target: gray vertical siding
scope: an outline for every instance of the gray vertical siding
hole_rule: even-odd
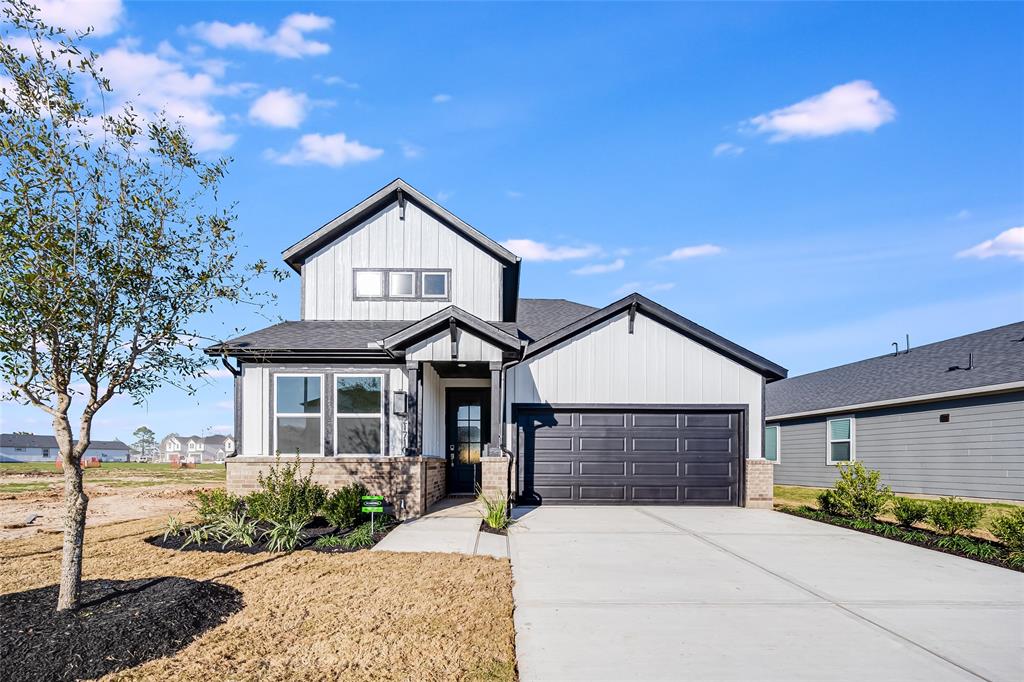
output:
[[[1024,392],[860,412],[856,412],[856,458],[870,468],[880,470],[886,483],[898,492],[1019,500],[1024,500]],[[830,486],[837,476],[836,467],[826,465],[826,417],[819,417],[781,422],[780,462],[775,469],[775,483],[785,485]],[[950,414],[949,423],[939,423],[940,414]]]

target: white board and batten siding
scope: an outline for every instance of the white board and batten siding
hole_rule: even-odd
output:
[[[270,368],[261,365],[243,364],[241,381],[242,403],[242,422],[241,427],[242,439],[240,452],[241,456],[274,456],[274,445],[271,441],[275,408],[271,402],[271,383],[273,375]],[[385,403],[385,420],[388,430],[388,454],[395,456],[404,455],[406,441],[405,420],[391,413],[391,397],[395,391],[408,391],[408,379],[402,368],[394,367],[384,369],[353,367],[326,368],[321,366],[307,368],[299,367],[279,368],[275,371],[296,374],[318,374],[322,376],[324,390],[332,390],[334,372],[346,373],[386,374],[389,396]],[[333,420],[334,414],[322,414],[322,419]],[[335,454],[327,451],[328,456]]]
[[[499,362],[503,359],[501,349],[482,339],[462,329],[456,329],[457,355],[453,357],[451,350],[451,336],[448,328],[415,344],[408,349],[405,357],[407,361],[439,361],[444,362],[454,360],[468,362]]]
[[[506,403],[510,413],[512,403],[589,404],[735,404],[748,406],[748,451],[751,458],[762,457],[762,375],[734,361],[640,313],[636,315],[633,335],[628,332],[628,316],[625,312],[509,369]],[[511,443],[511,430],[507,435]]]
[[[400,219],[397,201],[308,258],[302,268],[302,318],[309,320],[419,320],[453,304],[484,320],[501,320],[500,292],[502,280],[502,264],[491,255],[413,203],[407,201],[404,221]],[[435,269],[451,271],[450,300],[353,300],[353,270],[364,269]]]
[[[458,378],[442,378],[431,365],[426,363],[423,367],[423,376],[421,400],[423,408],[422,431],[422,452],[424,457],[446,457],[446,440],[446,389],[451,388],[487,388],[490,384],[489,379]]]

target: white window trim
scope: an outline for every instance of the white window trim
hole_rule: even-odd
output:
[[[332,425],[334,432],[334,455],[338,457],[385,457],[384,449],[386,444],[385,431],[386,426],[385,419],[385,376],[381,373],[348,373],[341,372],[333,374],[334,421]],[[365,418],[379,416],[380,420],[380,450],[377,455],[362,453],[342,453],[338,451],[339,438],[337,424],[339,418]],[[338,413],[337,384],[338,378],[377,378],[380,383],[380,409],[379,414],[371,413],[346,413],[342,414]]]
[[[766,460],[774,464],[778,464],[781,462],[782,440],[781,426],[777,424],[773,425],[766,425],[765,430],[772,429],[776,429],[776,456],[775,460],[769,460],[765,457]]]
[[[826,465],[833,466],[852,463],[856,460],[856,421],[854,415],[837,417],[826,420]],[[834,421],[841,421],[847,419],[850,423],[850,438],[833,440],[831,437],[831,423]],[[831,443],[850,442],[850,460],[833,461],[831,453]]]
[[[450,281],[450,276],[448,271],[432,271],[426,270],[421,273],[420,282],[421,298],[428,299],[445,299],[449,298],[451,282]],[[425,277],[439,275],[444,276],[445,286],[445,290],[443,294],[426,294]]]
[[[406,299],[415,299],[417,291],[416,286],[417,285],[415,272],[409,271],[394,270],[387,272],[387,290],[386,294],[387,298]],[[412,287],[410,294],[398,294],[392,292],[391,278],[397,275],[410,275]]]
[[[386,297],[387,278],[385,270],[368,268],[369,269],[358,269],[353,272],[353,300],[380,300]],[[359,276],[364,274],[376,274],[380,279],[380,289],[378,293],[374,294],[370,294],[360,293],[358,289]]]
[[[278,437],[278,418],[283,417],[287,418],[294,417],[311,418],[318,415],[320,419],[320,427],[319,450],[314,453],[298,453],[298,456],[325,456],[323,447],[325,423],[324,414],[324,397],[325,379],[324,375],[317,373],[275,373],[273,377],[273,387],[274,391],[273,398],[273,453],[279,453],[283,456],[295,456],[292,452],[285,453],[280,451]],[[318,413],[278,413],[277,408],[277,379],[283,377],[296,377],[303,378],[316,377],[320,379],[320,409]]]

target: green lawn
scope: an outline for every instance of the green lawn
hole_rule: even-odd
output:
[[[818,509],[817,496],[825,488],[775,485],[774,490],[775,504],[789,506],[807,506]],[[980,525],[981,528],[987,529],[992,520],[1003,515],[1018,506],[1010,503],[994,502],[979,503],[985,507],[985,515]],[[909,494],[899,494],[900,497],[929,500],[936,496],[928,496]],[[894,521],[895,517],[888,514],[882,514],[881,519]],[[927,523],[922,525],[930,527]]]
[[[101,467],[84,469],[85,483],[115,487],[145,487],[171,484],[216,485],[225,482],[225,466],[220,464],[203,464],[191,469],[172,469],[169,463],[140,463],[104,462]],[[0,493],[14,493],[44,490],[52,485],[61,483],[62,475],[51,462],[34,462],[30,463],[0,463],[0,476],[16,476],[22,480],[0,483]]]

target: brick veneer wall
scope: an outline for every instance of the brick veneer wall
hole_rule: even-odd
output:
[[[484,495],[490,498],[507,498],[509,493],[508,484],[508,474],[509,460],[504,457],[494,457],[486,456],[481,458],[481,488]]]
[[[764,459],[747,459],[745,466],[746,479],[745,488],[745,506],[750,508],[771,509],[773,505],[773,487],[774,463]]]
[[[361,482],[372,494],[384,496],[386,503],[394,505],[396,515],[405,518],[422,515],[430,504],[444,496],[444,459],[409,457],[356,458],[350,457],[300,457],[300,470],[303,475],[311,466],[313,471],[312,480],[332,490],[354,482]],[[258,474],[267,472],[274,463],[274,458],[260,457],[237,457],[226,460],[227,489],[231,494],[244,495],[258,488]]]

